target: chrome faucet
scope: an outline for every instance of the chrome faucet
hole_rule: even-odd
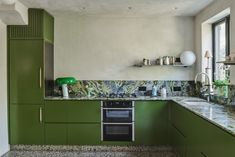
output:
[[[203,72],[199,73],[195,76],[195,85],[197,83],[197,79],[199,75],[205,75],[208,80],[208,86],[206,91],[208,92],[206,93],[202,96],[206,96],[207,97],[207,101],[210,102],[211,96],[214,95],[212,82],[208,74]],[[204,90],[203,92],[205,92]]]

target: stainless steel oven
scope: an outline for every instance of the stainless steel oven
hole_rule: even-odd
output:
[[[132,101],[102,101],[101,104],[101,130],[101,135],[102,141],[134,141],[135,137],[134,130],[134,123],[135,125],[134,116],[134,102]]]

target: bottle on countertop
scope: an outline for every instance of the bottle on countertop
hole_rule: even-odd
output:
[[[166,87],[164,85],[161,89],[161,97],[166,98],[167,96]]]
[[[157,87],[158,86],[154,85],[152,87],[152,97],[156,97],[157,95]]]

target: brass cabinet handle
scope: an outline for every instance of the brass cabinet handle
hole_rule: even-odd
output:
[[[40,123],[43,123],[43,114],[42,107],[40,107],[39,112],[39,119]]]
[[[39,87],[42,88],[42,68],[40,66],[39,73]]]

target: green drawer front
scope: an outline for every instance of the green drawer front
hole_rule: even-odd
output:
[[[45,122],[67,122],[68,107],[66,103],[67,102],[61,101],[47,101],[45,104]]]
[[[68,127],[68,144],[71,145],[100,145],[101,141],[101,124],[69,124]]]
[[[100,101],[46,101],[45,106],[45,121],[48,122],[61,122],[76,123],[74,122],[83,123],[99,123],[100,121]]]
[[[67,143],[67,124],[46,124],[45,127],[45,144],[48,145],[66,145]]]
[[[86,122],[97,123],[101,121],[100,114],[101,113],[100,106],[100,102],[98,101],[78,101],[80,102],[72,103],[68,104],[68,122]]]

